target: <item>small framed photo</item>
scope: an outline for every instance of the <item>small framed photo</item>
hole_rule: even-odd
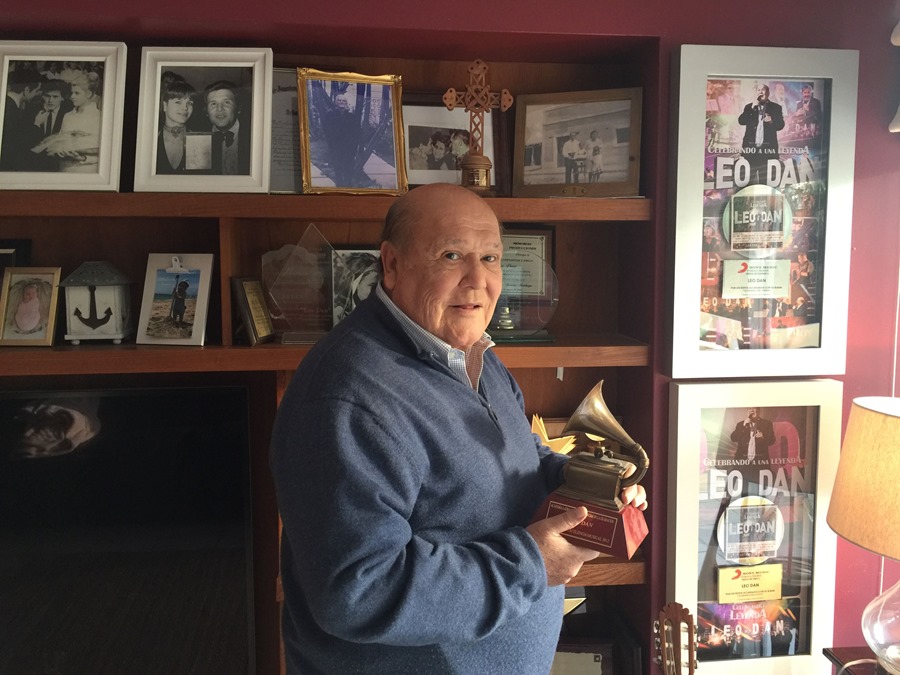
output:
[[[141,344],[189,345],[202,346],[204,342],[213,264],[213,254],[169,254],[151,253],[148,258],[136,343]]]
[[[126,47],[124,43],[104,42],[26,42],[0,41],[0,87],[6,95],[6,106],[0,113],[2,117],[2,136],[0,140],[0,189],[29,190],[119,190],[125,84]]]
[[[260,278],[234,277],[231,280],[233,301],[240,319],[243,334],[250,346],[269,341],[275,338],[275,329],[265,301],[265,297]]]
[[[359,303],[373,293],[381,275],[380,249],[349,248],[332,250],[332,289],[333,327],[348,316]]]
[[[320,193],[341,192],[356,194],[382,193],[395,195],[407,192],[408,184],[404,152],[401,99],[401,78],[397,75],[368,76],[354,73],[330,73],[308,68],[300,68],[297,75],[300,104],[302,187],[304,193]]]
[[[528,95],[520,95],[517,100],[513,170],[513,197],[542,197],[555,196],[586,197],[638,196],[639,189],[642,90],[638,88]]]
[[[55,267],[44,268],[38,267],[9,267],[4,270],[2,285],[0,292],[0,314],[3,318],[0,336],[0,345],[9,346],[52,346],[56,321],[61,268]]]
[[[240,48],[167,48],[145,47],[143,51],[139,103],[135,168],[135,191],[267,192],[269,188],[271,142],[272,53],[270,49]]]
[[[680,601],[697,619],[697,659],[717,673],[785,675],[817,670],[823,649],[832,641],[836,536],[825,523],[840,452],[842,382],[824,380],[693,383],[670,382],[668,550],[668,601]]]
[[[409,182],[412,186],[434,183],[446,183],[459,184],[461,180],[460,163],[469,150],[470,130],[470,114],[460,107],[449,111],[442,101],[441,94],[416,93],[403,95],[403,118],[406,158]],[[492,163],[492,187],[502,184],[503,166],[499,166],[496,158],[501,155],[496,149],[500,139],[499,121],[502,117],[500,113],[492,112],[487,115],[483,135],[484,154]]]

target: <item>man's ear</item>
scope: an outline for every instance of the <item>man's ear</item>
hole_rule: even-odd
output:
[[[383,273],[382,282],[384,289],[388,292],[392,290],[396,282],[398,261],[397,248],[390,242],[385,241],[381,243],[380,252]]]

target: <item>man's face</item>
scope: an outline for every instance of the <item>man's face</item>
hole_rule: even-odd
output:
[[[802,90],[802,98],[804,102],[808,102],[812,96],[812,91],[809,87],[804,87]]]
[[[769,93],[768,88],[764,85],[759,85],[756,89],[757,96],[757,100],[762,101],[767,101],[769,97]]]
[[[438,141],[433,144],[433,156],[437,159],[443,158],[446,153],[446,147],[443,142]]]
[[[465,350],[479,340],[490,321],[502,288],[502,274],[501,270],[502,242],[497,221],[490,209],[478,202],[462,199],[457,204],[452,197],[440,196],[431,201],[423,222],[421,208],[418,213],[420,220],[409,225],[409,236],[401,249],[387,242],[382,245],[382,259],[384,263],[384,285],[394,303],[415,322],[453,347]]]
[[[758,414],[758,409],[756,408],[750,408],[748,411],[748,415],[749,419],[754,420],[757,418]]]
[[[58,91],[47,91],[42,94],[44,109],[48,111],[55,111],[59,109],[62,101],[62,94]]]
[[[236,112],[236,102],[234,93],[228,89],[221,89],[210,92],[207,96],[207,114],[212,124],[219,129],[226,130],[230,128],[234,123]]]

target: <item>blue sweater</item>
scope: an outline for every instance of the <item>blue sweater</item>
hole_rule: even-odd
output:
[[[540,550],[524,528],[547,493],[561,484],[564,459],[540,445],[525,416],[521,392],[509,372],[489,349],[478,393],[461,382],[429,353],[419,353],[382,302],[373,295],[318,343],[300,365],[282,401],[273,433],[271,459],[283,529],[281,572],[285,597],[283,636],[289,673],[548,673],[561,627],[563,586],[548,588]]]

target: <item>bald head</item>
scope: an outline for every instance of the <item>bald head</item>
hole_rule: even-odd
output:
[[[404,248],[420,226],[426,226],[439,214],[454,212],[471,213],[473,217],[493,219],[496,223],[496,217],[491,209],[479,196],[467,189],[456,185],[439,183],[421,186],[407,193],[396,201],[388,211],[381,235],[381,242],[390,242],[398,248]]]

